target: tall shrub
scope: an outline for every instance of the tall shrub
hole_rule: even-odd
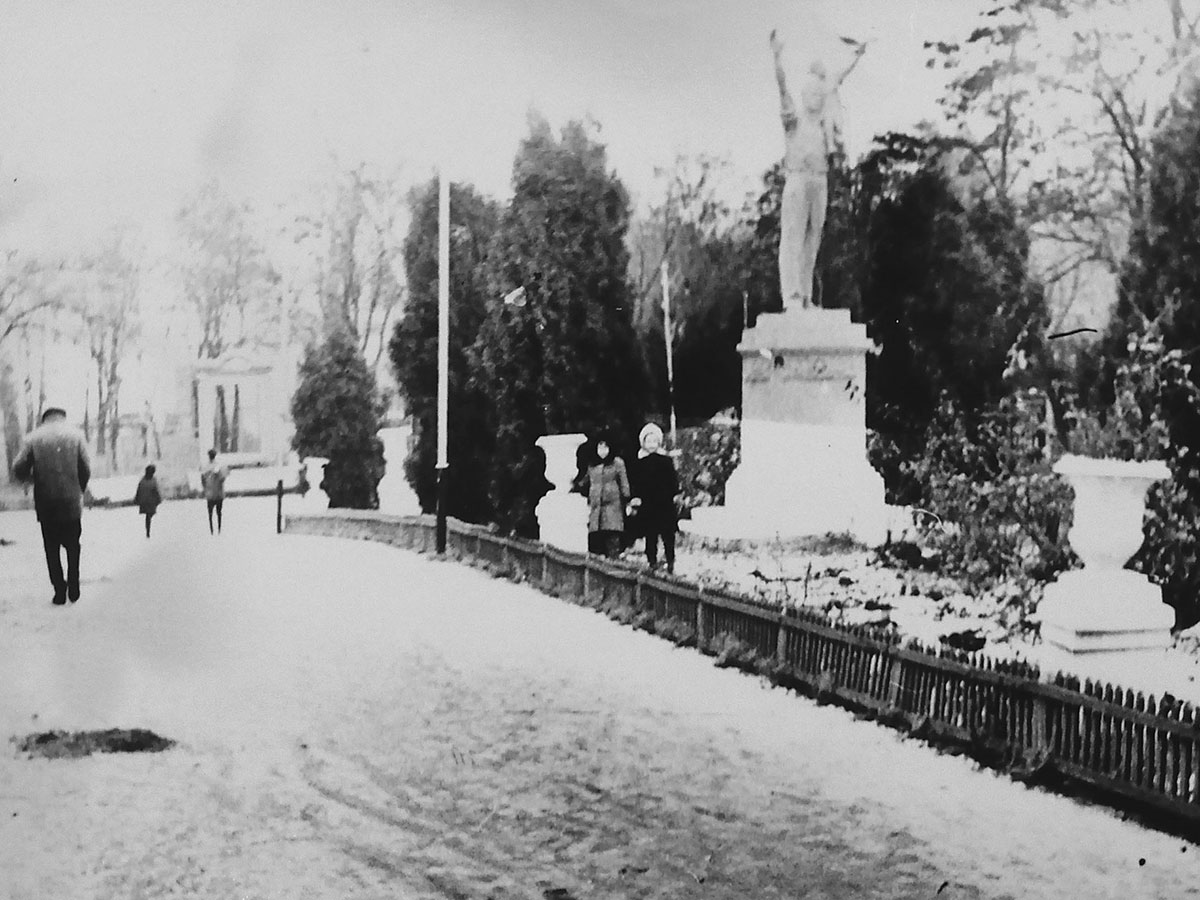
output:
[[[300,455],[329,458],[321,485],[329,497],[330,506],[366,509],[378,507],[377,487],[385,469],[382,441],[378,437],[386,405],[379,392],[374,375],[351,337],[344,330],[338,329],[328,335],[320,345],[308,347],[299,368],[299,383],[292,400],[291,409],[295,430],[291,445]]]
[[[1072,494],[1069,485],[1051,471],[1039,426],[1014,398],[1007,398],[972,424],[944,398],[925,434],[926,451],[905,466],[906,473],[924,488],[924,524],[930,544],[941,554],[943,568],[979,588],[999,579],[1047,582],[1070,564],[1071,556],[1065,539],[1071,522]]]
[[[1143,222],[1133,231],[1118,303],[1106,340],[1099,392],[1102,401],[1115,398],[1119,384],[1116,373],[1149,329],[1161,343],[1156,414],[1166,427],[1171,477],[1151,490],[1144,530],[1145,543],[1134,561],[1163,587],[1165,599],[1175,607],[1180,626],[1200,621],[1200,525],[1200,366],[1200,198],[1200,98],[1194,93],[1175,102],[1154,139],[1149,181],[1149,204]]]
[[[868,358],[867,398],[869,426],[882,436],[875,461],[897,502],[921,502],[922,485],[904,476],[904,465],[924,452],[926,431],[938,416],[942,398],[949,398],[958,415],[965,417],[969,427],[996,408],[1012,389],[1007,380],[1022,353],[1032,354],[1040,343],[1048,318],[1043,292],[1027,275],[1028,240],[1011,211],[995,203],[961,197],[933,157],[891,184],[877,179],[881,192],[871,219],[869,272],[863,298],[864,319],[881,352]]]
[[[546,433],[587,432],[607,426],[627,434],[635,432],[647,389],[644,364],[633,330],[625,236],[629,221],[628,196],[621,182],[608,169],[605,149],[580,122],[571,122],[557,138],[544,120],[535,118],[513,165],[513,199],[502,217],[490,260],[492,307],[476,343],[474,385],[486,398],[496,444],[488,486],[498,523],[511,530],[528,531],[527,510],[545,485],[537,475],[533,440]],[[498,298],[522,288],[521,305],[500,303]]]

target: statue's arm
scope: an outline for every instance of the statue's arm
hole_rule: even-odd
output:
[[[781,108],[781,115],[785,130],[791,130],[797,125],[798,118],[794,101],[787,87],[786,77],[782,63],[782,44],[773,29],[770,38],[774,59],[775,74],[780,94]]]
[[[865,43],[855,43],[855,53],[853,58],[848,65],[836,78],[834,83],[838,87],[845,80],[857,65],[868,47]]]

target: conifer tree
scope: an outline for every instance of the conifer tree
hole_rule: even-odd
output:
[[[450,191],[451,244],[450,249],[450,302],[448,432],[447,450],[450,469],[447,502],[447,514],[471,522],[489,522],[493,513],[487,489],[492,440],[483,394],[471,385],[467,351],[474,343],[486,310],[488,291],[483,268],[497,223],[498,208],[468,185],[452,184]],[[403,315],[396,325],[388,347],[392,367],[415,424],[415,446],[405,464],[406,475],[425,511],[432,511],[436,503],[436,454],[438,279],[438,210],[436,181],[431,181],[411,196],[413,216],[404,249],[409,298]]]
[[[631,441],[648,397],[644,363],[633,329],[625,237],[629,219],[628,196],[621,182],[608,170],[606,151],[580,122],[569,123],[557,139],[544,119],[535,118],[513,164],[513,199],[502,217],[490,262],[492,296],[498,299],[520,289],[518,303],[494,303],[475,347],[475,384],[487,398],[497,444],[489,484],[497,519],[505,528],[530,534],[532,508],[546,485],[537,470],[534,440],[544,434],[614,430],[618,444]]]
[[[299,368],[299,383],[292,400],[291,410],[295,431],[291,445],[300,455],[328,458],[321,487],[329,497],[330,507],[369,509],[378,507],[377,487],[385,471],[382,441],[378,437],[385,408],[373,374],[352,338],[343,329],[334,329],[320,345],[308,347]]]
[[[1149,178],[1149,204],[1144,223],[1132,236],[1118,304],[1102,347],[1102,380],[1110,393],[1115,372],[1149,333],[1161,355],[1156,374],[1157,396],[1150,399],[1168,432],[1170,477],[1150,490],[1143,545],[1134,563],[1163,586],[1165,599],[1176,609],[1178,626],[1187,627],[1200,619],[1200,478],[1200,252],[1200,94],[1179,98],[1155,138]]]

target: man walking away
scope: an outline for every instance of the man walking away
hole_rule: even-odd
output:
[[[207,504],[208,521],[210,534],[214,534],[213,519],[213,513],[216,512],[216,533],[220,533],[222,521],[222,509],[225,493],[224,486],[228,473],[228,469],[216,463],[217,451],[213,448],[208,452],[209,464],[202,470],[201,479]]]
[[[39,427],[28,436],[13,465],[13,471],[18,480],[33,483],[35,510],[41,528],[49,576],[54,589],[53,604],[64,605],[68,597],[73,604],[80,596],[80,551],[82,498],[91,474],[90,463],[83,435],[66,422],[66,413],[62,408],[52,407],[45,410]],[[66,550],[67,570],[64,578],[61,555],[62,550]]]

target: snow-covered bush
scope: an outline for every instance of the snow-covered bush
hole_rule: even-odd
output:
[[[1070,565],[1072,555],[1065,540],[1071,520],[1072,492],[1068,484],[1052,472],[1039,425],[1010,397],[995,410],[981,416],[978,425],[969,429],[951,406],[944,403],[927,433],[926,453],[906,465],[906,473],[921,485],[927,516],[922,517],[925,540],[937,551],[944,571],[962,578],[971,589],[980,590],[1001,579],[1024,581],[1048,581]]]
[[[725,483],[740,461],[740,425],[731,419],[719,417],[700,425],[678,430],[678,448],[681,452],[676,462],[681,491],[680,506],[685,512],[697,507],[722,505],[725,498]]]

